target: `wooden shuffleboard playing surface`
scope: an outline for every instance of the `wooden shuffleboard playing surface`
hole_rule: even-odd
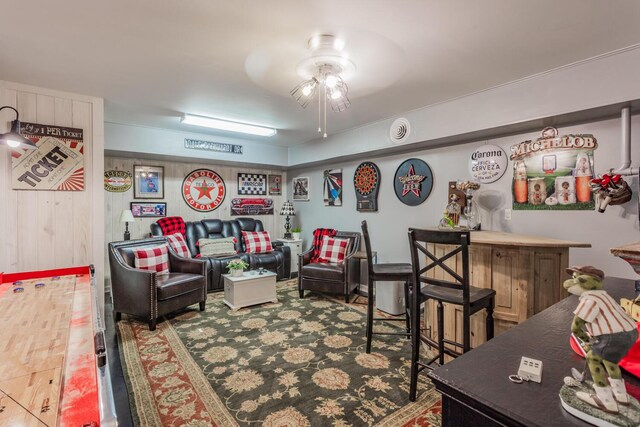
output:
[[[77,358],[92,354],[92,337],[91,308],[89,275],[69,275],[41,278],[0,284],[0,425],[39,426],[71,425],[63,421],[67,419],[82,425],[95,419],[92,415],[81,414],[79,419],[64,409],[84,402],[89,408],[98,395],[82,391],[87,384],[95,384],[95,374],[90,371],[95,365],[92,359],[82,361]],[[17,288],[22,288],[22,292],[13,292]]]

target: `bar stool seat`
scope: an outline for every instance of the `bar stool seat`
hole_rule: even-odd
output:
[[[455,289],[432,285],[429,285],[422,287],[421,292],[424,297],[428,299],[435,299],[447,303],[462,305],[464,301],[462,290]],[[485,299],[494,295],[495,293],[494,289],[480,288],[469,286],[469,302],[473,310],[474,305],[480,302],[484,302]]]
[[[368,230],[366,221],[362,221],[362,228],[368,264],[368,290],[367,313],[366,342],[366,352],[370,354],[371,350],[372,337],[374,334],[381,335],[401,335],[409,338],[411,332],[409,298],[409,283],[411,282],[413,274],[413,269],[411,263],[391,263],[373,264],[373,259]],[[401,318],[376,318],[373,316],[374,308],[374,283],[385,282],[404,281],[405,315]],[[374,332],[373,327],[374,320],[393,321],[405,321],[405,332]]]

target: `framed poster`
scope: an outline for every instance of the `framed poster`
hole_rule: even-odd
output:
[[[273,199],[269,198],[233,198],[231,202],[231,216],[261,215],[274,215]]]
[[[83,129],[54,126],[23,122],[20,131],[21,135],[35,143],[37,147],[35,150],[20,150],[12,151],[12,188],[16,190],[84,191],[84,174]]]
[[[293,186],[293,201],[309,201],[309,181],[310,183],[309,177],[296,177],[298,178],[293,178],[292,182]]]
[[[166,208],[167,204],[164,202],[130,202],[130,208],[132,213],[134,217],[166,217]]]
[[[238,195],[267,195],[267,175],[265,174],[242,173],[238,173]]]
[[[269,195],[281,195],[282,193],[282,175],[278,175],[270,174],[269,176],[268,174]]]
[[[160,166],[154,166],[134,165],[134,199],[164,199],[164,168]]]
[[[323,193],[324,205],[327,206],[342,206],[342,169],[334,169],[332,170],[325,170],[324,173]]]

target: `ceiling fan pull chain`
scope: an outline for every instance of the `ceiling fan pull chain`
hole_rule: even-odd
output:
[[[327,99],[327,92],[326,83],[324,86],[324,131],[323,138],[327,138],[327,105],[326,107]]]

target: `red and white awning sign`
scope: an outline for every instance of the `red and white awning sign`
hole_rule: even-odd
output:
[[[16,150],[12,152],[12,188],[18,190],[35,190],[80,191],[84,190],[84,174],[83,133],[82,129],[53,126],[30,123],[21,123],[21,134],[36,144],[38,149],[32,150]]]

